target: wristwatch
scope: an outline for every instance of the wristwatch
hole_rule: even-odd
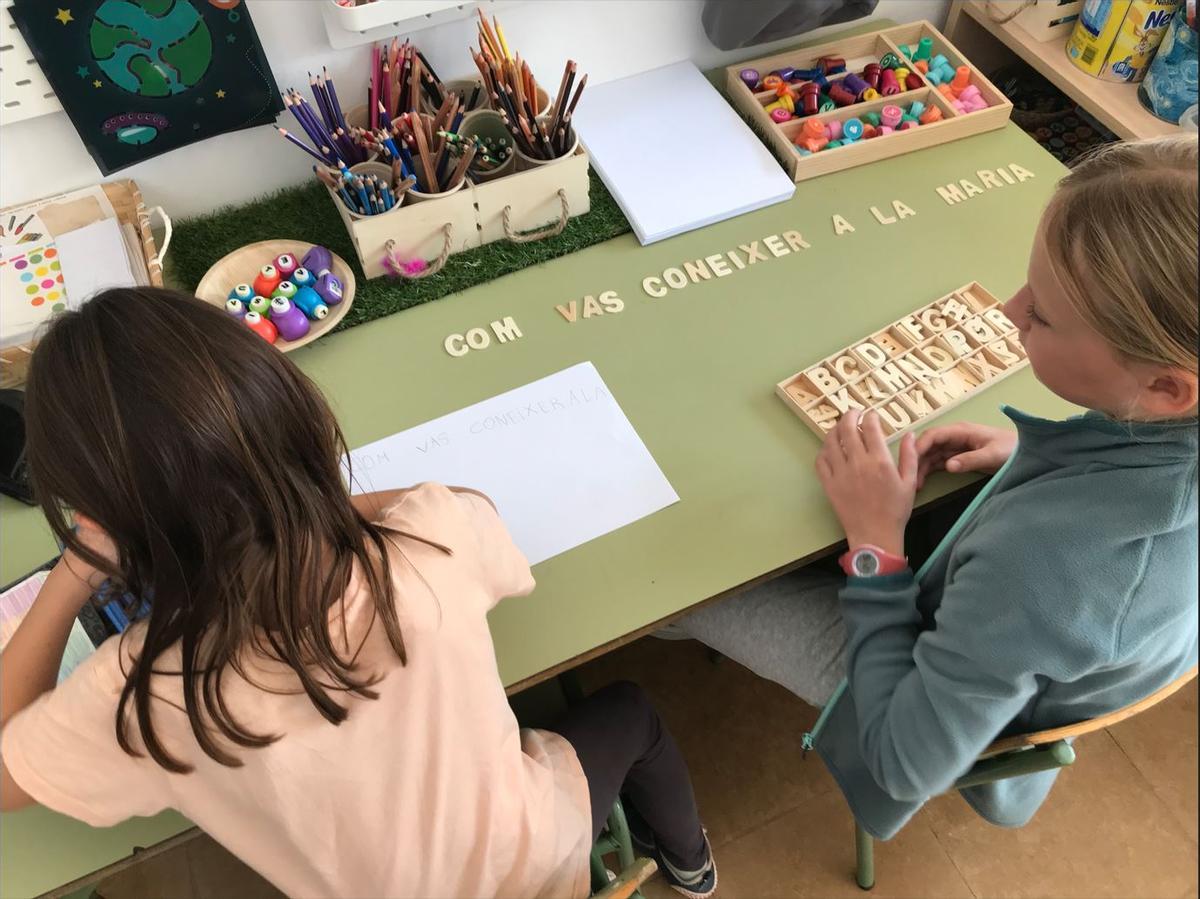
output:
[[[839,563],[847,576],[862,577],[870,577],[894,574],[904,571],[908,566],[907,558],[889,553],[875,545],[865,544],[849,550],[839,558]]]

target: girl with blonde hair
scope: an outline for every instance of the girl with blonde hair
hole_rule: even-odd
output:
[[[1197,141],[1194,136],[1112,145],[1085,160],[1062,180],[1039,225],[1024,286],[1005,304],[1037,378],[1052,392],[1091,411],[1064,421],[1048,421],[1006,408],[1015,431],[959,422],[904,436],[894,462],[875,413],[848,413],[829,435],[816,461],[817,474],[846,535],[845,581],[802,572],[695,613],[673,628],[675,635],[696,637],[825,710],[809,742],[825,760],[863,827],[878,838],[891,837],[927,798],[949,789],[996,737],[1078,722],[1127,706],[1186,673],[1197,661]],[[906,528],[917,492],[930,471],[994,475],[916,575],[904,557]],[[963,790],[972,807],[994,824],[1024,824],[1040,806],[1057,774],[1052,771]]]

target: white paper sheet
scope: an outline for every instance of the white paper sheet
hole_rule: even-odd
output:
[[[792,197],[796,185],[739,115],[693,63],[682,62],[590,87],[574,116],[575,126],[596,170],[620,206],[643,245],[749,212]]]
[[[117,219],[104,219],[75,230],[64,233],[57,238],[57,246],[70,308],[77,309],[94,294],[110,287],[134,287],[137,282],[131,271],[124,239]]]
[[[0,595],[0,652],[5,648],[34,602],[38,593],[48,577],[49,572],[39,572]],[[57,680],[60,684],[77,666],[94,652],[95,648],[79,620],[75,619],[69,634]]]
[[[353,493],[367,493],[431,481],[477,489],[492,498],[516,542],[533,565],[649,515],[678,501],[678,496],[591,363],[585,362],[466,408],[351,451]]]

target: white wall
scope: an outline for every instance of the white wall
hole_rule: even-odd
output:
[[[704,69],[746,57],[751,51],[720,52],[709,43],[700,24],[702,0],[529,0],[500,14],[509,42],[519,47],[541,82],[557,86],[566,57],[574,58],[596,84],[688,58]],[[203,141],[117,172],[111,178],[136,178],[149,206],[162,204],[173,218],[189,216],[311,178],[311,160],[297,149],[287,145],[273,128],[264,126]],[[279,87],[294,86],[308,95],[307,72],[327,66],[335,78],[344,107],[365,101],[365,75],[369,53],[368,46],[336,51],[329,46],[318,5],[326,0],[246,0]],[[64,113],[59,112],[0,128],[0,207],[103,180]],[[443,79],[469,75],[474,68],[466,48],[476,42],[473,22],[459,21],[414,33],[419,46]],[[902,22],[925,18],[941,25],[950,0],[881,0],[874,15]],[[669,99],[664,97],[664,116],[669,117]],[[845,25],[808,34],[815,37]],[[778,45],[763,45],[764,54]]]

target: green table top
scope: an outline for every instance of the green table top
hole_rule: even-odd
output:
[[[325,390],[353,447],[377,439],[586,360],[592,361],[681,498],[675,505],[536,566],[538,588],[531,597],[502,603],[490,617],[502,677],[507,686],[522,682],[679,613],[690,606],[834,546],[842,537],[811,469],[820,442],[773,393],[775,382],[972,279],[1003,298],[1021,286],[1035,223],[1063,168],[1015,126],[803,183],[789,201],[644,248],[630,235],[334,336],[294,353],[294,359]],[[4,896],[42,891],[96,867],[149,827],[163,839],[186,825],[174,815],[85,837],[79,826],[40,810],[4,818]],[[654,299],[642,291],[642,279],[672,267],[794,229],[812,246]],[[1051,417],[1074,412],[1023,370],[942,417],[1002,423],[1001,402]],[[6,500],[1,507],[2,579],[13,579],[55,552],[39,513]],[[442,348],[446,336],[513,316],[524,337],[455,359]],[[963,177],[983,186],[975,171],[1015,163],[1036,175],[948,206],[935,189]],[[626,302],[623,312],[566,322],[554,306],[613,289]],[[870,207],[889,213],[897,199],[918,213],[889,225],[877,222]],[[925,503],[963,483],[944,475],[931,480],[919,500]],[[836,237],[831,218],[843,215],[857,230]]]

